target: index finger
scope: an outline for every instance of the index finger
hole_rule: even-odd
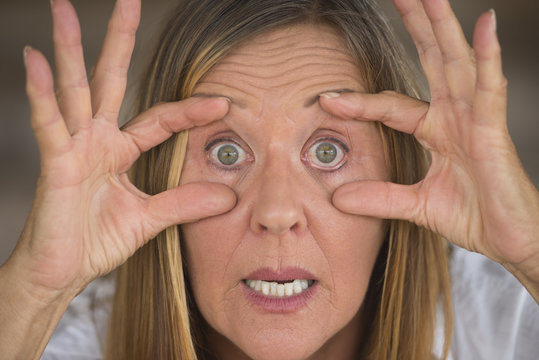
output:
[[[341,118],[348,119],[353,119],[365,121],[378,121],[393,129],[410,134],[414,134],[421,123],[425,118],[429,108],[429,103],[392,91],[386,91],[376,94],[372,94],[352,92],[342,93],[325,93],[320,95],[320,103],[323,109],[329,113]]]
[[[163,142],[167,139],[174,133],[196,126],[201,126],[222,118],[227,114],[229,107],[229,101],[225,98],[191,98],[177,102],[159,104],[142,113],[121,129],[126,139],[136,145],[140,153],[142,153]]]

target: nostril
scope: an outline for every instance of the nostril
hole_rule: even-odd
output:
[[[280,186],[265,187],[258,193],[258,197],[253,204],[252,215],[250,221],[252,230],[259,233],[270,233],[274,235],[281,235],[287,232],[300,232],[305,224],[305,218],[301,204],[286,186],[287,191],[283,191],[283,187],[281,183]]]

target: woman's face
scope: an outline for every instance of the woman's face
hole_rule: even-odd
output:
[[[338,119],[323,111],[318,102],[318,94],[329,91],[364,91],[362,79],[340,36],[330,28],[302,25],[270,32],[248,41],[220,61],[196,86],[195,96],[227,96],[231,101],[230,112],[221,120],[190,131],[187,156],[181,183],[204,181],[224,183],[237,193],[237,205],[228,213],[183,226],[188,271],[197,305],[209,326],[211,345],[225,358],[241,359],[242,353],[257,359],[298,359],[322,357],[341,358],[357,350],[361,328],[360,308],[365,295],[372,269],[384,235],[384,226],[381,220],[342,213],[332,205],[332,193],[341,185],[352,181],[368,179],[388,179],[382,143],[377,126],[373,123]]]

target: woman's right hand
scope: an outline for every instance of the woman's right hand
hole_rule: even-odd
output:
[[[40,298],[46,292],[80,292],[92,279],[109,272],[124,262],[140,247],[167,227],[226,212],[235,205],[235,195],[229,188],[218,184],[189,184],[152,196],[143,193],[128,181],[127,171],[142,152],[146,151],[169,138],[173,133],[222,118],[228,112],[228,101],[217,98],[193,98],[178,102],[160,104],[139,115],[120,131],[118,127],[118,116],[125,91],[127,75],[140,15],[140,0],[119,0],[115,5],[102,51],[89,84],[86,75],[78,20],[72,5],[66,0],[53,0],[52,5],[54,41],[57,74],[55,94],[51,69],[41,52],[28,48],[24,50],[27,70],[27,91],[31,108],[31,121],[41,154],[41,174],[38,181],[35,201],[21,237],[14,252],[4,268],[11,268],[26,291]]]

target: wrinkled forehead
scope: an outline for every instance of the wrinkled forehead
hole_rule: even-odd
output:
[[[364,87],[359,70],[347,47],[343,36],[329,25],[305,25],[301,24],[271,31],[255,37],[239,45],[220,61],[201,79],[196,88],[195,93],[215,93],[232,97],[234,102],[243,107],[271,96],[288,102],[293,99],[298,102],[316,102],[318,93],[326,91],[362,91]]]

